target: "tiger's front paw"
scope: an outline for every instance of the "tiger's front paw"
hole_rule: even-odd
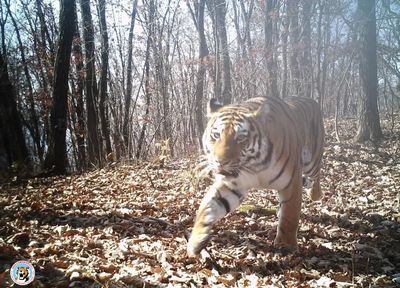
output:
[[[205,248],[206,245],[210,237],[209,235],[197,235],[192,233],[192,234],[187,244],[187,255],[190,257],[197,257],[200,253],[203,248]]]
[[[188,257],[197,257],[199,254],[201,250],[201,248],[197,247],[196,247],[189,241],[187,245],[187,253]]]

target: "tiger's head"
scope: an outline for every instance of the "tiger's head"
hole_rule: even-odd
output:
[[[228,105],[224,106],[214,99],[210,99],[207,110],[209,119],[206,130],[203,135],[203,145],[205,154],[206,154],[209,167],[215,172],[227,176],[232,176],[237,175],[240,167],[248,161],[248,156],[255,153],[257,144],[252,141],[257,129],[253,120],[257,113],[242,107]]]

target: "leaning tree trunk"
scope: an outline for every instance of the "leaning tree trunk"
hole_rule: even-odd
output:
[[[68,162],[66,147],[67,110],[68,80],[71,52],[75,26],[75,0],[61,0],[60,25],[60,29],[58,49],[56,57],[55,66],[53,100],[53,104],[51,109],[50,124],[50,140],[49,151],[46,160],[45,167],[55,174],[60,174],[65,173]]]
[[[376,25],[375,0],[358,0],[358,9],[360,23],[359,48],[361,49],[359,57],[359,71],[361,83],[361,102],[359,115],[358,130],[355,139],[358,142],[369,140],[377,141],[382,137],[382,132],[380,124],[379,114],[377,104],[378,95],[377,84],[377,63],[376,48],[377,44],[376,37]]]

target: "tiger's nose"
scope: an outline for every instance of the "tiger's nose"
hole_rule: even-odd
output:
[[[227,159],[220,159],[216,161],[216,163],[217,171],[222,172],[220,171],[224,171],[226,166],[228,166],[229,162],[229,160]]]
[[[217,170],[216,168],[217,172],[223,172],[224,170],[224,165],[220,164],[217,164]]]

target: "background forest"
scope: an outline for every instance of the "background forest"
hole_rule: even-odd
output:
[[[400,0],[80,0],[0,0],[0,287],[12,287],[11,266],[19,260],[27,260],[34,266],[36,275],[31,287],[279,287],[400,287]],[[291,96],[311,97],[320,103],[325,119],[325,144],[321,183],[324,199],[314,202],[303,196],[298,237],[300,250],[287,254],[273,248],[280,204],[277,194],[269,190],[252,190],[241,206],[218,223],[208,244],[198,259],[187,257],[187,238],[192,228],[197,208],[211,180],[200,176],[197,158],[206,121],[206,105],[211,98],[230,103],[267,95],[284,98]]]
[[[295,95],[315,98],[320,103],[325,116],[335,116],[339,121],[344,117],[361,117],[363,98],[370,90],[377,101],[379,111],[391,114],[393,121],[397,121],[394,113],[400,108],[400,3],[395,0],[369,1],[329,0],[179,0],[106,1],[72,0],[51,1],[45,0],[0,0],[1,51],[0,154],[0,169],[18,170],[24,167],[32,167],[37,171],[48,171],[59,173],[103,166],[112,161],[139,159],[150,159],[156,155],[168,157],[191,155],[198,151],[205,122],[205,106],[212,96],[227,104],[257,96],[271,95],[284,98]],[[377,58],[377,76],[373,76],[373,60],[375,53]],[[364,137],[358,134],[358,140],[376,138],[372,132]],[[362,71],[372,71],[367,78],[360,77]],[[369,83],[376,83],[377,87],[366,87]],[[379,117],[372,121],[379,123]]]

